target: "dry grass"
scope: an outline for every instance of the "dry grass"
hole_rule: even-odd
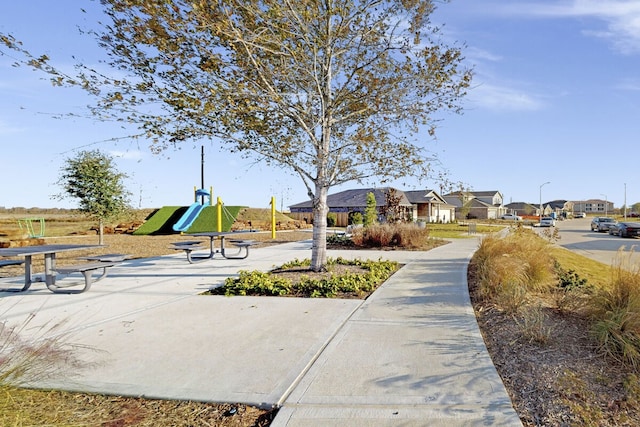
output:
[[[181,401],[169,401],[53,391],[38,391],[0,386],[0,426],[86,426],[117,427],[134,426],[143,427],[174,426],[178,427],[209,426],[229,427],[268,426],[273,418],[274,413],[249,406],[233,404],[211,404]]]
[[[528,275],[517,264],[530,264],[529,256],[522,253],[530,251],[539,243],[519,241],[514,235],[506,239],[484,240],[489,244],[477,252],[470,265],[468,278],[472,301],[484,339],[495,366],[501,376],[513,403],[525,427],[542,426],[640,426],[639,388],[636,367],[631,363],[624,363],[620,351],[608,352],[592,336],[593,318],[588,315],[594,307],[593,295],[597,295],[609,303],[608,314],[616,313],[612,306],[628,308],[635,299],[630,297],[634,288],[637,295],[640,284],[637,280],[629,281],[629,270],[625,268],[618,274],[626,285],[605,286],[612,276],[608,266],[579,257],[569,251],[552,248],[546,244],[530,254],[541,259],[550,253],[566,271],[575,269],[582,274],[581,264],[588,276],[589,286],[578,285],[577,292],[583,303],[558,307],[557,287],[527,285]],[[622,342],[621,347],[629,345],[628,335],[619,336],[621,331],[629,332],[633,323],[609,319],[604,335],[611,341]],[[513,305],[514,298],[508,298],[505,305],[505,294],[510,287],[509,281],[521,280],[517,307]],[[486,288],[486,276],[490,277],[490,286]]]

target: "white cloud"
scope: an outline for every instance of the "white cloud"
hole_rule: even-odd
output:
[[[556,2],[550,4],[546,2],[518,4],[496,5],[499,11],[504,14],[537,17],[564,18],[591,18],[605,22],[606,28],[588,29],[582,32],[586,35],[606,39],[611,43],[617,51],[626,54],[635,54],[640,53],[640,3],[636,0],[570,0],[572,1]]]
[[[539,99],[523,91],[511,87],[488,84],[483,84],[476,87],[469,92],[468,99],[471,103],[476,105],[476,106],[498,111],[534,111],[542,108],[543,104]]]
[[[486,50],[471,46],[471,47],[465,49],[464,54],[470,59],[477,61],[482,61],[497,62],[502,60],[503,58],[500,56]]]

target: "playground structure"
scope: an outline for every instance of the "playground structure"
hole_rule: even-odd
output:
[[[173,226],[173,230],[179,232],[183,232],[189,229],[198,216],[204,209],[207,206],[211,206],[211,196],[212,190],[208,191],[204,189],[194,189],[194,195],[195,201],[187,210],[179,220]],[[205,198],[208,198],[208,204],[205,204]],[[197,202],[199,197],[202,202]]]
[[[26,218],[22,219],[19,219],[18,222],[19,227],[22,233],[26,233],[29,238],[40,238],[44,237],[45,233],[45,222],[44,218]],[[36,227],[35,224],[39,224]]]
[[[181,222],[188,222],[181,219],[187,216],[187,212],[192,205],[188,207],[182,206],[165,206],[159,209],[149,216],[146,220],[138,229],[134,231],[133,235],[147,235],[184,233],[189,234],[207,232],[227,232],[232,231],[233,226],[241,212],[248,208],[245,206],[225,206],[219,196],[215,205],[206,204],[204,205],[198,204],[199,213],[190,218],[191,224],[182,231],[176,231],[173,226]],[[276,238],[276,221],[275,198],[272,196],[269,220],[272,238]],[[255,230],[242,230],[245,231],[257,231]]]
[[[213,191],[212,187],[208,190],[204,189],[204,147],[201,147],[201,188],[194,187],[194,203],[186,208],[179,206],[166,206],[160,209],[145,222],[134,234],[170,234],[174,232],[184,233],[221,232],[229,232],[242,207],[223,208],[222,200],[218,196],[215,208],[212,203]],[[275,197],[271,197],[271,220],[272,238],[275,238],[275,206],[276,208]]]

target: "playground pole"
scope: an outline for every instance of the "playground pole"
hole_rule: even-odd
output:
[[[272,217],[271,226],[272,231],[271,235],[272,239],[276,239],[276,203],[275,196],[271,196],[271,219]]]
[[[222,231],[222,201],[220,197],[218,197],[217,200],[217,231],[220,232]]]
[[[204,184],[204,147],[202,144],[201,149],[201,187],[199,188],[204,189]],[[204,195],[202,195],[201,200],[201,204],[204,205],[205,203]]]

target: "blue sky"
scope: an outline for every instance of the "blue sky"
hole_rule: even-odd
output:
[[[498,190],[506,200],[538,203],[541,189],[543,200],[605,198],[618,206],[640,202],[640,2],[603,0],[513,1],[454,0],[440,5],[431,20],[444,24],[443,33],[447,41],[465,43],[466,62],[476,70],[473,87],[464,101],[465,112],[461,115],[445,114],[433,142],[426,147],[437,155],[452,180],[464,182],[475,191]],[[226,204],[268,208],[271,196],[275,196],[278,209],[308,199],[300,179],[280,169],[271,168],[222,151],[216,142],[196,142],[159,156],[150,153],[145,141],[111,140],[132,133],[115,125],[76,117],[54,118],[52,113],[83,113],[90,99],[78,91],[53,87],[39,74],[24,68],[12,68],[10,58],[0,56],[0,115],[1,167],[0,207],[75,207],[75,202],[51,200],[51,196],[61,191],[55,184],[65,160],[79,149],[99,149],[114,155],[118,169],[131,177],[126,181],[134,207],[158,207],[166,205],[189,205],[193,200],[193,187],[200,187],[200,146],[205,145],[205,186]],[[16,35],[31,51],[48,53],[62,69],[72,69],[72,55],[89,64],[100,55],[91,38],[79,34],[76,26],[91,27],[96,19],[96,5],[90,2],[35,0],[27,2],[5,2],[0,19],[0,31]],[[439,188],[436,180],[422,183],[409,179],[392,183],[400,189]],[[334,188],[331,192],[358,186],[354,183]]]

